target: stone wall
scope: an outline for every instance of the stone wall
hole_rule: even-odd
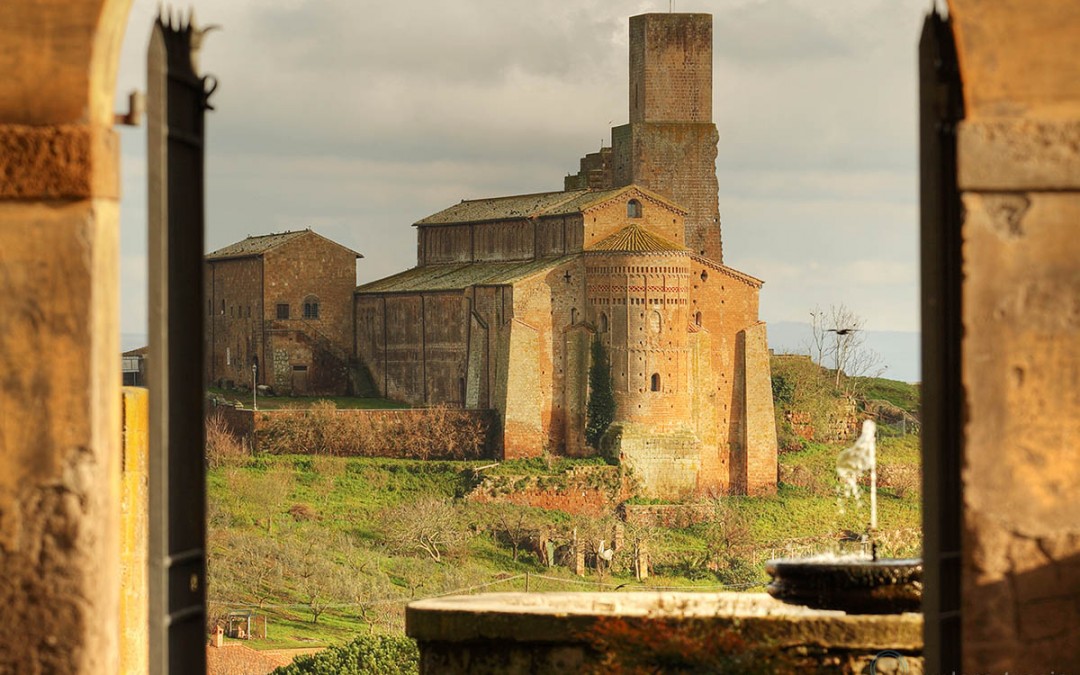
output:
[[[639,493],[645,497],[678,500],[691,498],[698,489],[702,449],[700,441],[689,429],[658,431],[648,425],[617,422],[609,428],[602,442],[605,455],[614,457],[631,469],[640,486]]]
[[[940,519],[926,528],[930,544],[963,545],[958,580],[949,560],[936,557],[947,576],[927,577],[934,655],[948,658],[959,640],[963,662],[944,665],[965,672],[1066,672],[1080,659],[1080,483],[1080,239],[1080,62],[1075,58],[1080,8],[1068,0],[1027,3],[949,0],[949,29],[955,38],[964,112],[956,132],[956,165],[923,166],[924,188],[946,192],[953,179],[960,193],[959,223],[936,221],[928,208],[923,231],[960,228],[956,251],[948,239],[923,252],[933,282],[937,255],[950,267],[963,266],[955,281],[962,323],[953,342],[947,337],[924,348],[946,373],[958,362],[958,380],[935,378],[936,403],[949,417],[934,410],[923,431],[936,441],[949,434],[943,460],[925,461],[951,476],[947,490],[960,489],[959,513],[952,513],[933,480],[927,481],[927,517]],[[943,67],[925,54],[924,102],[934,101]],[[924,296],[924,316],[940,321],[939,302],[952,302],[952,296]],[[942,139],[943,131],[926,107],[925,128]],[[942,614],[959,604],[960,630]],[[958,538],[951,534],[957,524],[963,529]]]
[[[78,0],[61,4],[31,0],[6,0],[0,10],[0,63],[6,75],[0,81],[0,345],[0,565],[0,596],[3,600],[0,640],[0,673],[117,673],[120,584],[120,465],[119,272],[118,135],[114,130],[115,72],[130,0]]]
[[[778,474],[778,447],[770,372],[770,360],[765,323],[758,323],[745,329],[739,334],[737,342],[741,348],[744,388],[744,412],[745,416],[743,445],[745,474],[741,481],[745,488],[744,493],[750,495],[775,494]]]
[[[705,593],[606,592],[600,593],[494,593],[433,599],[411,603],[406,610],[406,633],[419,643],[421,674],[501,674],[600,672],[613,669],[602,663],[609,651],[626,656],[627,671],[634,672],[633,656],[655,656],[646,672],[655,672],[655,666],[684,658],[687,665],[694,663],[694,649],[701,649],[696,669],[680,667],[678,672],[743,672],[750,663],[754,672],[794,672],[855,674],[872,673],[922,673],[922,617],[915,613],[892,615],[856,615],[784,604],[764,594],[736,593]],[[607,637],[607,650],[595,638],[600,635]],[[724,664],[723,654],[733,657]],[[882,656],[888,650],[896,656]]]
[[[253,356],[258,358],[260,364],[270,363],[264,348],[263,266],[261,257],[242,258],[207,261],[204,265],[204,287],[207,298],[206,344],[205,351],[207,381],[216,384],[251,385]],[[263,382],[273,381],[262,377]]]
[[[588,249],[631,224],[636,225],[673,243],[685,246],[684,238],[686,234],[684,224],[686,213],[683,208],[636,189],[631,189],[621,194],[621,199],[613,199],[585,209],[582,214],[583,236],[583,248]],[[641,206],[641,216],[632,218],[628,217],[628,204],[629,200],[637,200]]]
[[[580,214],[565,215],[446,225],[423,225],[418,228],[418,265],[477,262],[516,261],[559,256],[580,251],[582,246],[582,218]]]
[[[615,185],[637,184],[666,196],[687,209],[685,245],[696,253],[717,261],[722,261],[722,254],[718,199],[718,183],[715,171],[719,135],[714,123],[664,123],[643,122],[612,128],[612,141],[615,148]]]
[[[434,293],[417,293],[359,294],[355,296],[357,354],[368,369],[381,396],[417,405],[440,404],[463,406],[466,394],[466,372],[468,352],[468,300],[461,291]]]
[[[636,482],[617,466],[598,466],[593,467],[577,467],[565,474],[554,476],[488,476],[466,497],[470,501],[481,503],[507,503],[561,511],[572,514],[597,517],[611,514],[616,505],[634,496]]]

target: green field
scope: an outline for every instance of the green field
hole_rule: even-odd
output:
[[[610,569],[577,578],[564,566],[546,567],[522,544],[515,561],[512,544],[542,531],[554,542],[567,543],[575,527],[584,539],[609,537],[615,518],[581,518],[524,507],[478,504],[461,499],[477,480],[475,469],[504,476],[553,476],[581,464],[596,464],[596,460],[533,460],[508,463],[421,461],[315,456],[261,456],[234,461],[209,471],[210,609],[214,618],[230,610],[252,609],[268,618],[268,638],[248,641],[255,648],[309,647],[344,643],[357,634],[400,634],[405,606],[410,600],[448,593],[494,591],[602,590],[623,584],[625,592],[639,588],[761,589],[764,557],[828,550],[842,533],[865,530],[867,499],[839,510],[832,468],[838,448],[812,443],[805,450],[781,455],[783,482],[776,497],[724,497],[708,503],[716,518],[685,529],[626,528],[626,538],[648,542],[654,574],[643,583],[634,580],[629,553],[617,553]],[[909,555],[917,552],[920,505],[918,490],[884,488],[878,501],[886,554]],[[917,437],[883,438],[879,453],[881,465],[918,472]],[[436,541],[434,554],[421,543],[425,534]]]

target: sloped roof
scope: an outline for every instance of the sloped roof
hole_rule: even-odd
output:
[[[645,229],[635,224],[632,224],[607,237],[588,249],[590,251],[647,253],[648,252],[684,252],[689,250],[684,247]]]
[[[757,278],[739,271],[735,269],[701,256],[697,255],[691,256],[695,261],[705,265],[710,268],[715,270],[755,288],[761,288],[765,282]]]
[[[246,257],[260,256],[281,245],[305,235],[314,235],[348,250],[348,248],[315,232],[309,228],[304,230],[250,236],[239,242],[229,245],[205,255],[205,260],[213,260]],[[353,251],[359,259],[363,257],[360,253]]]
[[[636,184],[607,190],[577,190],[540,193],[472,200],[463,200],[458,204],[431,215],[415,223],[419,226],[491,221],[564,215],[579,213],[591,207],[609,200],[625,192],[635,190],[652,200],[685,215],[686,210],[659,195]]]
[[[387,293],[461,290],[476,285],[506,285],[553,268],[573,258],[574,256],[517,262],[489,262],[429,265],[415,268],[378,280],[361,285],[356,289],[356,293]]]

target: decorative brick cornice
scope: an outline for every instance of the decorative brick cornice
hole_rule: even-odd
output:
[[[116,160],[116,137],[113,131],[104,129],[96,130],[87,125],[60,125],[40,126],[0,124],[0,199],[22,200],[101,197],[114,198],[118,196],[118,182]]]

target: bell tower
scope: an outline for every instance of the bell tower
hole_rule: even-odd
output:
[[[629,79],[629,123],[612,129],[614,185],[619,186],[635,184],[652,189],[688,209],[685,243],[694,253],[722,263],[722,250],[718,204],[718,186],[715,169],[718,133],[712,118],[712,16],[707,14],[645,14],[630,18]]]

